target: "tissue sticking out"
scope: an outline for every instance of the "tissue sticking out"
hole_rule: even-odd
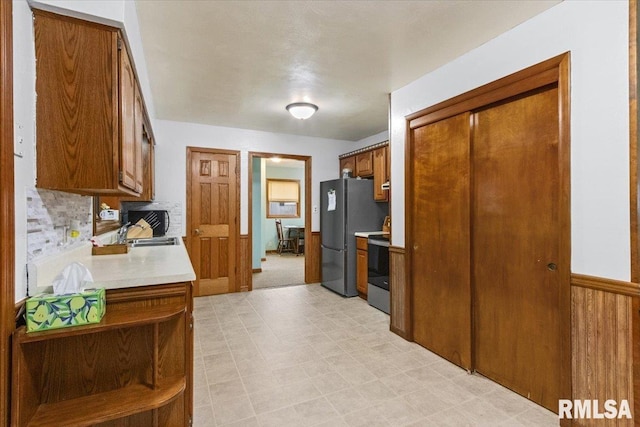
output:
[[[54,295],[63,295],[83,292],[86,283],[93,283],[93,278],[90,271],[85,266],[78,262],[73,262],[65,267],[56,277],[52,282]]]

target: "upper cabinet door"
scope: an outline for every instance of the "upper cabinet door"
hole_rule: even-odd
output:
[[[367,177],[373,175],[374,171],[373,170],[373,156],[371,151],[367,151],[356,155],[356,176],[361,177]]]
[[[342,177],[342,173],[344,169],[350,169],[353,177],[354,176],[355,178],[355,156],[348,156],[350,157],[346,157],[339,160],[340,164],[340,177]]]
[[[139,87],[136,83],[135,90],[134,121],[135,121],[134,147],[135,155],[135,191],[138,193],[142,193],[144,186],[144,166],[143,162],[144,158],[143,152],[144,136],[144,107]]]
[[[390,181],[390,166],[391,162],[390,151],[390,145],[388,144],[385,148],[386,166],[385,175],[385,182]]]
[[[136,169],[136,157],[137,152],[136,145],[136,116],[135,112],[136,100],[136,83],[135,76],[128,53],[124,44],[119,39],[119,93],[120,97],[119,101],[120,125],[120,178],[122,185],[132,190],[136,191],[137,178]]]
[[[130,196],[138,197],[143,190],[142,117],[146,117],[142,97],[136,90],[137,83],[134,67],[121,34],[116,28],[34,9],[35,48],[36,54],[36,129],[37,187],[93,195]]]
[[[37,187],[59,190],[105,188],[117,186],[117,176],[113,173],[118,161],[117,155],[117,104],[118,100],[117,75],[117,33],[98,26],[36,10],[34,16],[36,67],[36,90],[37,94],[36,117]]]
[[[387,168],[386,164],[387,162],[386,155],[387,147],[385,146],[373,150],[373,170],[374,192],[374,200],[379,201],[388,201],[388,190],[382,190],[381,185],[386,182],[386,172]]]

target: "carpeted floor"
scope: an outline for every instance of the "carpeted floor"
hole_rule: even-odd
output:
[[[261,263],[262,268],[262,272],[258,273],[253,273],[253,289],[257,289],[291,285],[304,284],[304,269],[305,259],[304,255],[282,254],[284,255],[272,254],[267,254],[267,260]]]

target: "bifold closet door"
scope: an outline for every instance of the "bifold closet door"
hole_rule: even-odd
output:
[[[560,312],[561,281],[557,269],[559,250],[559,161],[558,152],[559,130],[558,89],[553,86],[519,96],[476,112],[473,116],[472,148],[473,170],[472,251],[473,255],[475,368],[478,372],[556,412],[560,394],[562,331]]]
[[[470,113],[464,113],[413,130],[413,142],[409,156],[413,173],[412,192],[410,203],[412,211],[410,229],[412,245],[411,249],[411,266],[413,335],[416,342],[456,364],[467,369],[471,369],[471,320],[470,257],[469,225],[470,221]]]

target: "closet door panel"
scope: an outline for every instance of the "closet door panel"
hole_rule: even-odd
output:
[[[474,294],[475,370],[555,412],[560,395],[562,330],[560,320],[561,285],[556,264],[559,258],[559,193],[558,138],[559,132],[558,91],[556,87],[548,87],[474,113],[473,148],[474,181],[472,241]]]
[[[412,191],[409,207],[412,213],[408,238],[411,255],[412,312],[414,340],[423,346],[462,367],[471,369],[470,236],[470,155],[469,151],[470,133],[470,113],[463,113],[413,130],[409,156],[413,173]]]

